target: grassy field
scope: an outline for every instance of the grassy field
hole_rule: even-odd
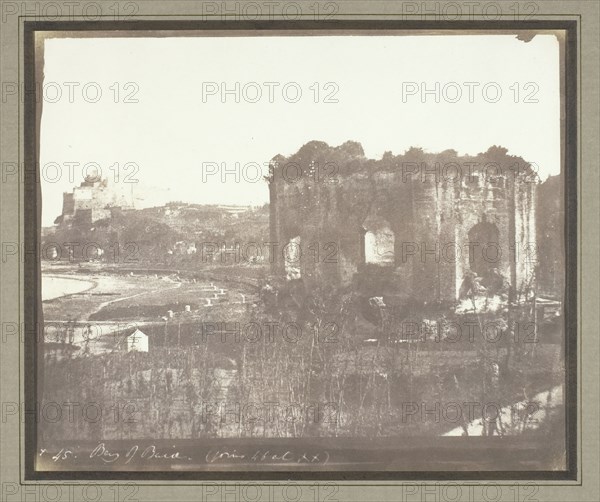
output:
[[[95,282],[96,288],[43,303],[45,320],[80,320],[80,327],[73,344],[56,341],[45,352],[42,376],[43,402],[98,403],[109,410],[100,421],[79,420],[75,425],[62,421],[40,424],[44,438],[72,437],[107,439],[151,437],[158,438],[348,436],[384,436],[408,434],[442,435],[457,427],[467,427],[468,419],[450,422],[421,415],[415,420],[406,420],[406,403],[433,410],[448,403],[493,401],[504,407],[520,402],[560,384],[565,379],[559,344],[485,344],[479,336],[474,343],[463,345],[433,342],[429,339],[416,342],[365,342],[384,338],[375,323],[358,322],[356,310],[335,309],[340,329],[335,339],[327,342],[313,329],[328,320],[323,312],[268,311],[257,298],[255,289],[248,282],[197,278],[183,274],[157,275],[153,273],[71,273],[76,277]],[[119,325],[138,325],[149,337],[149,353],[127,353],[123,344],[123,332],[111,329]],[[91,344],[82,340],[81,329],[87,322],[109,327],[108,332]],[[547,417],[560,421],[560,403],[545,403]],[[278,415],[263,415],[272,408],[270,403],[277,403]],[[257,337],[247,326],[260,326],[262,336]],[[506,423],[506,431],[521,430]],[[235,270],[228,269],[229,277],[236,278]],[[207,336],[206,325],[214,330]],[[296,330],[285,331],[291,323]],[[273,333],[265,327],[275,325]]]

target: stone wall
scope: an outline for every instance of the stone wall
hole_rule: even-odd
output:
[[[355,288],[368,295],[418,299],[425,302],[456,301],[467,271],[475,271],[481,276],[495,267],[512,287],[514,295],[532,285],[534,263],[524,257],[522,251],[535,244],[535,198],[537,177],[523,159],[507,155],[506,149],[495,147],[474,157],[459,156],[453,150],[431,155],[413,147],[403,155],[394,156],[387,152],[381,160],[366,159],[360,144],[350,141],[336,148],[313,140],[289,158],[278,156],[271,161],[270,183],[271,211],[271,240],[282,248],[291,241],[300,248],[299,272],[293,279],[301,279],[306,286],[326,285],[339,288]],[[280,277],[286,277],[286,261],[278,253],[271,272]]]
[[[537,231],[539,235],[538,247],[539,259],[545,265],[538,270],[537,277],[539,288],[544,294],[560,298],[564,295],[565,279],[565,258],[564,225],[565,217],[563,201],[562,180],[561,176],[551,176],[539,186],[537,201],[538,212],[537,223]]]

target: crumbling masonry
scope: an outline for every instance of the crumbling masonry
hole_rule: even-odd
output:
[[[272,265],[272,273],[284,281],[301,281],[304,288],[323,287],[353,289],[367,295],[393,297],[401,301],[411,299],[426,303],[454,302],[465,293],[465,283],[474,278],[489,290],[493,278],[503,277],[505,293],[517,300],[531,294],[534,289],[536,236],[535,205],[538,178],[529,164],[519,157],[509,156],[505,148],[495,147],[475,156],[459,156],[452,150],[433,155],[413,147],[403,155],[384,154],[381,160],[366,159],[360,143],[348,142],[338,147],[331,147],[322,142],[312,141],[288,158],[279,155],[271,161],[269,181],[270,191],[270,239],[286,252],[277,253]],[[500,294],[503,286],[495,284]]]

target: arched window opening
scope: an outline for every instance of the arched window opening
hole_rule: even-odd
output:
[[[295,237],[291,238],[285,246],[283,251],[284,257],[284,263],[287,280],[296,280],[302,278],[301,269],[301,239],[299,235]]]
[[[373,264],[382,266],[389,265],[393,265],[395,261],[394,251],[395,241],[395,236],[388,222],[379,217],[369,217],[363,225],[364,234],[363,237],[363,245],[364,259],[366,264]]]

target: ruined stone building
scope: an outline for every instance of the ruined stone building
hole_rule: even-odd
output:
[[[565,270],[564,213],[562,182],[562,176],[551,176],[539,185],[537,197],[537,217],[538,253],[539,262],[544,265],[538,268],[536,279],[539,291],[548,296],[561,299],[565,289]]]
[[[457,301],[469,278],[479,278],[488,289],[496,282],[495,288],[518,299],[532,293],[534,286],[536,232],[535,206],[538,177],[524,159],[507,155],[506,148],[495,147],[475,156],[459,156],[452,150],[432,155],[414,147],[398,157],[386,152],[381,160],[366,159],[360,143],[348,142],[338,147],[331,147],[322,142],[312,141],[288,158],[279,155],[271,161],[269,178],[270,196],[270,240],[280,246],[271,273],[283,280],[299,282],[307,289],[315,286],[351,289],[370,296],[384,296],[389,301],[417,300],[425,303]]]
[[[109,185],[108,180],[95,175],[88,175],[79,187],[75,187],[71,193],[65,192],[63,196],[63,203],[62,214],[55,220],[55,224],[66,224],[75,223],[90,224],[94,222],[111,216],[111,209],[117,208],[128,209],[133,209],[133,198],[131,194],[126,193],[126,187],[124,188]]]

